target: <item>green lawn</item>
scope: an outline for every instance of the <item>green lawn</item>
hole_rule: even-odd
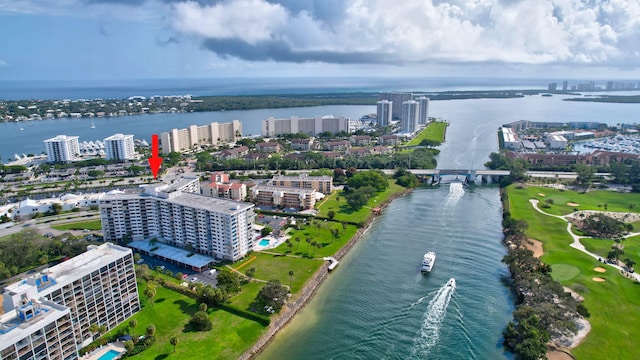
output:
[[[605,258],[611,249],[615,242],[609,239],[595,239],[590,238],[586,239],[581,239],[581,243],[591,252],[595,253]],[[623,243],[625,253],[620,256],[620,260],[624,260],[626,258],[630,258],[636,262],[635,268],[640,264],[640,236],[637,236],[626,239]]]
[[[610,191],[594,190],[586,193],[582,193],[571,191],[565,191],[544,187],[531,186],[516,190],[525,194],[530,199],[537,199],[541,202],[545,202],[550,198],[553,202],[550,208],[544,209],[545,212],[557,215],[565,215],[575,211],[573,209],[584,210],[605,210],[605,203],[608,211],[623,212],[629,212],[629,207],[631,203],[636,205],[631,212],[640,212],[640,193],[622,193]],[[576,203],[580,206],[571,206],[567,205],[568,202]],[[539,195],[544,194],[544,196]]]
[[[50,226],[55,229],[63,231],[68,230],[82,230],[86,229],[91,230],[102,230],[101,224],[101,220],[92,220],[88,221],[83,221],[63,224]]]
[[[402,192],[405,188],[396,184],[395,180],[391,179],[389,182],[389,188],[382,192],[378,193],[370,199],[366,206],[356,211],[353,210],[349,207],[342,191],[338,191],[324,198],[317,207],[319,211],[319,216],[326,217],[329,211],[333,210],[335,214],[334,220],[339,221],[348,221],[354,223],[363,223],[371,214],[372,208],[377,206],[387,200],[392,195],[398,192]]]
[[[443,142],[445,139],[445,131],[448,123],[444,122],[439,122],[435,121],[429,123],[427,127],[414,138],[405,145],[408,146],[416,146],[420,144],[423,140],[428,139],[440,142]]]
[[[349,241],[355,234],[358,228],[353,225],[347,225],[346,229],[343,228],[341,223],[332,221],[325,221],[318,220],[304,226],[299,230],[293,230],[289,232],[290,240],[294,246],[291,249],[291,254],[306,257],[314,257],[319,258],[333,255]],[[289,248],[284,242],[276,248],[267,251],[284,254],[288,253]],[[310,238],[321,245],[323,247],[314,249],[307,244],[306,239]],[[331,229],[337,229],[341,235],[338,239],[334,239],[331,233]],[[296,241],[297,237],[300,241]],[[315,225],[318,224],[320,228]]]
[[[146,296],[139,296],[143,305],[143,309],[132,317],[138,321],[136,328],[131,330],[131,334],[142,335],[149,324],[154,324],[156,328],[156,343],[133,358],[140,359],[163,359],[169,356],[176,359],[235,359],[253,344],[266,329],[258,323],[220,310],[208,310],[213,326],[212,330],[205,332],[194,332],[187,326],[190,316],[198,310],[198,303],[193,299],[162,287],[158,287],[154,305],[147,304]],[[173,354],[173,348],[169,341],[172,336],[177,336],[180,342]],[[111,332],[116,333],[119,328],[128,328],[128,320]],[[140,285],[140,294],[144,293],[145,285]]]
[[[558,213],[573,211],[559,204],[568,201],[574,201],[581,204],[581,208],[598,209],[597,204],[607,201],[609,210],[628,211],[628,204],[633,201],[640,204],[640,197],[636,194],[595,191],[584,194],[568,191],[562,192],[547,188],[533,187],[521,189],[512,186],[508,188],[509,198],[509,210],[514,218],[527,220],[529,225],[527,236],[543,242],[545,254],[541,257],[544,262],[551,265],[553,270],[552,274],[556,280],[580,293],[585,299],[584,303],[591,313],[589,320],[592,330],[582,344],[571,351],[580,360],[602,359],[604,353],[606,358],[617,359],[636,359],[638,354],[635,344],[636,335],[640,329],[640,286],[632,281],[622,276],[614,269],[607,267],[607,273],[597,273],[593,269],[602,264],[591,257],[577,250],[570,248],[571,238],[566,231],[566,223],[561,220],[540,214],[532,208],[529,202],[530,197],[545,199],[536,194],[540,192],[557,200],[552,207]],[[603,278],[607,281],[601,283],[591,280],[595,276]]]
[[[292,292],[294,295],[300,291],[307,280],[324,264],[324,260],[319,260],[276,255],[261,253],[253,253],[245,259],[232,265],[232,267],[244,274],[248,270],[253,266],[256,270],[254,278],[267,281],[277,279],[284,285],[289,285],[289,271],[294,271],[294,275],[292,278]]]

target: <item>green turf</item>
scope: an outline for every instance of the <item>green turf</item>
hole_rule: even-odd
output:
[[[289,250],[291,250],[290,254],[305,257],[323,257],[333,255],[349,241],[357,231],[357,227],[353,225],[347,225],[345,230],[340,222],[328,221],[323,221],[319,220],[303,226],[300,230],[293,230],[288,233],[290,240],[293,245],[291,249],[284,242],[276,248],[267,251],[285,254],[289,254]],[[315,249],[306,242],[306,238],[310,238],[322,246]],[[338,229],[340,237],[335,240],[331,233],[331,229]],[[296,237],[301,240],[298,243]]]
[[[566,201],[574,201],[587,208],[598,209],[597,204],[607,201],[609,210],[628,211],[628,205],[631,201],[640,204],[637,194],[595,191],[584,194],[568,191],[562,192],[548,188],[534,187],[519,189],[511,185],[508,189],[509,197],[509,210],[514,218],[527,220],[529,226],[527,236],[543,242],[545,254],[540,258],[549,265],[565,264],[579,269],[580,273],[570,280],[562,280],[562,274],[552,274],[564,285],[578,291],[585,299],[584,303],[591,313],[589,320],[592,328],[585,340],[576,348],[571,351],[577,359],[586,360],[607,358],[612,359],[629,360],[638,358],[638,351],[635,345],[637,333],[640,329],[640,285],[622,276],[615,270],[609,267],[607,272],[602,274],[593,272],[593,268],[602,264],[588,255],[569,247],[572,240],[566,231],[566,224],[562,220],[543,215],[534,210],[528,200],[532,198],[541,198],[536,193],[541,192],[556,199],[556,204]],[[591,279],[596,276],[604,278],[606,282],[598,283]],[[552,205],[560,212],[562,205]]]
[[[428,126],[415,137],[405,145],[407,146],[416,146],[420,144],[423,140],[428,139],[440,142],[443,142],[445,138],[445,131],[448,123],[444,122],[439,122],[435,121],[429,123]]]
[[[566,264],[551,264],[553,279],[560,281],[565,281],[570,280],[574,278],[580,274],[580,269],[575,266]]]
[[[236,359],[256,341],[265,329],[259,323],[236,316],[224,311],[208,309],[209,316],[213,324],[212,330],[204,332],[191,331],[187,325],[192,314],[199,310],[196,300],[158,286],[153,307],[147,303],[146,297],[140,296],[144,308],[132,317],[137,320],[138,325],[129,332],[136,335],[143,335],[148,324],[154,324],[156,328],[156,343],[134,358],[139,359],[162,359],[169,357],[176,359]],[[172,336],[176,336],[180,339],[175,354],[169,340]],[[115,333],[119,328],[127,328],[130,321],[126,321],[111,333]],[[140,285],[140,294],[144,293],[145,285]]]
[[[82,230],[86,229],[91,230],[102,230],[101,224],[101,220],[96,220],[85,221],[54,225],[50,226],[55,229],[63,231],[68,230]]]

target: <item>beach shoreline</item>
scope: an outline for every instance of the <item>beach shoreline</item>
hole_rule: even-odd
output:
[[[271,342],[276,335],[281,330],[292,320],[294,316],[304,308],[313,297],[320,286],[328,278],[329,272],[328,270],[329,264],[325,263],[305,285],[300,296],[295,302],[286,304],[285,310],[278,318],[271,322],[266,332],[247,350],[237,359],[242,360],[246,360],[253,359],[263,351]],[[356,233],[333,257],[338,260],[341,260],[369,230],[374,219],[381,214],[372,212],[363,225]],[[379,205],[382,210],[388,206],[392,201],[399,197],[404,196],[410,193],[412,189],[406,189],[391,196],[383,203]]]

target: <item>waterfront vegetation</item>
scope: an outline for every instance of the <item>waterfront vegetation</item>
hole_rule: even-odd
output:
[[[430,141],[436,143],[440,143],[444,142],[445,136],[446,127],[448,126],[448,122],[436,121],[432,121],[427,125],[425,129],[418,134],[410,141],[404,145],[409,146],[416,146],[421,145],[424,140]]]
[[[573,191],[560,191],[544,187],[529,186],[520,188],[513,185],[507,188],[509,212],[514,219],[526,220],[528,227],[525,232],[527,237],[541,241],[545,250],[541,260],[552,267],[551,275],[563,285],[572,289],[584,297],[584,305],[590,313],[591,330],[585,340],[576,348],[571,351],[578,359],[600,359],[605,353],[607,358],[624,359],[635,359],[637,352],[635,345],[635,339],[640,329],[640,314],[637,310],[640,305],[640,288],[636,282],[623,276],[615,269],[602,264],[588,255],[568,246],[573,241],[566,230],[566,222],[540,213],[531,206],[529,198],[541,198],[539,194],[545,194],[542,200],[550,197],[555,199],[554,204],[544,210],[549,213],[567,214],[573,211],[574,207],[564,205],[568,200],[580,204],[579,209],[604,210],[604,203],[608,204],[608,211],[628,212],[636,209],[628,205],[640,202],[640,196],[635,194],[601,191],[595,191],[584,194]],[[598,250],[593,244],[602,240],[580,240],[586,245]],[[602,273],[593,270],[598,266],[606,267],[606,272]],[[625,246],[638,240],[632,238],[625,241]],[[603,278],[603,282],[594,282],[593,277]],[[635,243],[630,248],[638,248]]]

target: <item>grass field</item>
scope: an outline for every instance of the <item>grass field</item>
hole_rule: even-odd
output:
[[[349,207],[342,191],[337,191],[329,196],[325,197],[317,207],[319,211],[319,216],[326,217],[329,211],[333,210],[335,214],[334,220],[339,221],[348,221],[354,223],[363,223],[371,215],[372,209],[385,201],[394,194],[405,190],[402,186],[396,184],[395,180],[391,179],[389,182],[389,188],[382,192],[378,193],[369,200],[367,206],[355,211]]]
[[[291,249],[291,254],[304,257],[314,257],[319,258],[333,255],[351,239],[357,231],[357,227],[353,225],[347,225],[346,229],[343,228],[341,223],[330,221],[325,222],[321,221],[317,221],[305,226],[299,230],[293,230],[288,234],[293,245]],[[267,251],[283,254],[288,253],[289,248],[284,242],[276,248]],[[308,237],[322,246],[322,247],[314,249],[305,241]],[[330,231],[332,229],[337,229],[340,234],[340,238],[334,239]],[[320,224],[319,228],[314,224]],[[296,237],[301,240],[298,243]]]
[[[86,229],[91,230],[102,230],[101,224],[101,220],[92,220],[88,221],[83,221],[64,224],[50,226],[55,229],[63,231],[70,230],[82,230]]]
[[[416,146],[420,144],[423,140],[428,139],[440,142],[443,142],[445,139],[445,131],[448,123],[444,122],[439,122],[435,121],[429,123],[427,127],[414,138],[404,146]]]
[[[193,331],[188,325],[191,315],[198,311],[198,303],[193,299],[162,287],[158,287],[153,307],[149,304],[143,294],[140,298],[144,309],[136,314],[132,318],[137,320],[138,325],[129,332],[136,335],[144,335],[147,325],[152,324],[156,327],[156,343],[134,358],[141,359],[163,359],[169,356],[176,359],[196,359],[200,358],[215,359],[236,359],[257,340],[265,328],[258,323],[229,313],[221,310],[207,310],[213,325],[212,330],[204,332]],[[172,336],[176,336],[180,339],[175,354],[169,340]],[[128,328],[128,320],[111,332],[116,334],[119,328]],[[139,284],[141,295],[144,291],[145,285]]]
[[[555,213],[569,213],[574,208],[559,204],[570,200],[579,204],[586,209],[598,209],[597,204],[608,202],[608,210],[629,211],[628,204],[640,200],[637,194],[596,191],[585,194],[569,191],[562,192],[542,187],[531,187],[520,189],[511,185],[508,189],[509,199],[509,210],[515,219],[525,219],[529,225],[526,236],[542,241],[544,245],[543,261],[552,266],[552,274],[556,280],[580,293],[585,299],[584,303],[591,313],[590,321],[592,328],[586,339],[576,348],[571,351],[578,359],[584,360],[608,358],[621,360],[638,358],[638,351],[635,345],[637,333],[640,329],[640,285],[620,275],[618,271],[608,266],[604,274],[592,270],[597,266],[604,265],[584,253],[568,247],[572,240],[566,231],[566,223],[561,220],[540,214],[531,207],[529,198],[554,198],[555,205],[545,211],[555,209]],[[605,278],[605,282],[594,282],[593,277]],[[538,192],[545,193],[545,197],[537,196]]]

